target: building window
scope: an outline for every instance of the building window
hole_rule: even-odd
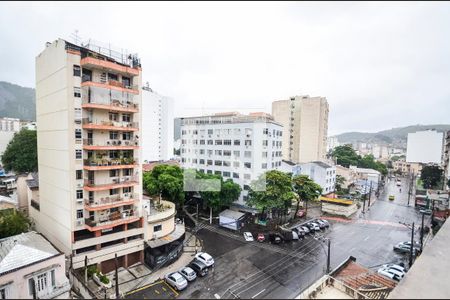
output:
[[[213,140],[208,140],[207,143],[209,145],[213,145]]]
[[[75,150],[76,155],[76,159],[82,159],[82,150]]]
[[[199,163],[203,165],[204,163],[205,165],[205,160],[204,159],[200,159],[199,162]]]
[[[200,154],[203,155],[205,154],[205,150],[204,149],[200,149]]]
[[[200,140],[200,145],[205,145],[205,140]]]
[[[83,219],[83,211],[81,208],[79,211],[78,209],[76,215],[77,219]]]
[[[120,174],[117,173],[120,172],[116,169],[114,170],[110,170],[109,173],[109,177],[116,177]]]
[[[124,192],[122,193],[131,193],[131,187],[124,187],[122,191]]]
[[[155,232],[160,231],[162,230],[162,226],[160,223],[159,225],[155,225],[153,228],[154,233]]]
[[[125,122],[131,122],[131,115],[129,114],[123,114],[122,117],[122,121]]]
[[[220,150],[215,150],[215,155],[221,156],[222,155],[222,151]]]
[[[230,172],[224,171],[223,173],[223,177],[230,177]]]
[[[229,150],[224,150],[223,152],[223,156],[231,156],[231,151]]]
[[[207,174],[212,174],[212,170],[207,170]]]
[[[215,140],[215,145],[222,145],[222,140]]]
[[[223,166],[228,167],[230,167],[231,163],[228,161],[223,161]]]
[[[268,146],[268,141],[267,140],[263,140],[263,146]]]
[[[250,190],[250,189],[249,185],[244,184],[246,185],[243,186],[243,190],[247,190],[246,191]]]
[[[244,157],[247,158],[251,158],[251,151],[244,151]]]
[[[207,160],[207,166],[213,165],[212,164],[212,160]]]
[[[117,113],[111,113],[110,111],[109,116],[109,120],[112,121],[118,121],[119,119],[119,114]]]
[[[267,169],[267,163],[262,163],[262,169]]]
[[[76,170],[76,180],[79,180],[83,178],[83,174],[82,170]]]
[[[239,168],[240,164],[241,163],[236,161],[234,162],[233,163],[233,167],[238,168]]]
[[[4,286],[0,288],[0,299],[7,299],[11,298],[9,296],[9,288],[8,286]]]
[[[208,129],[208,134],[211,135],[213,134],[213,130],[212,129]]]
[[[240,151],[235,150],[234,152],[233,150],[233,155],[236,157],[240,157]]]
[[[263,158],[267,158],[267,152],[262,152],[262,156]]]
[[[81,98],[81,88],[79,87],[74,87],[74,97]]]
[[[263,130],[263,134],[266,134],[267,136],[268,132],[268,128],[264,128]]]
[[[51,286],[53,287],[57,286],[56,285],[55,270],[51,270],[50,275],[51,273]]]
[[[108,190],[111,192],[108,194],[113,195],[117,195],[119,193],[119,189],[115,188],[117,189],[112,189]]]
[[[244,174],[244,179],[249,180],[251,179],[251,175],[249,174]]]
[[[239,146],[240,144],[240,140],[234,140],[234,144],[235,146]]]
[[[76,193],[76,198],[78,199],[82,199],[83,197],[83,190],[77,190]]]
[[[123,175],[126,176],[131,176],[133,172],[133,169],[129,168],[130,169],[123,169]]]
[[[249,162],[244,162],[244,167],[247,168],[251,168],[251,163]]]
[[[215,160],[214,164],[217,166],[222,166],[222,161],[220,160]]]
[[[78,65],[73,65],[73,76],[81,77],[81,67]]]
[[[214,171],[214,174],[217,175],[221,175],[221,171]]]
[[[234,178],[238,179],[239,177],[239,173],[233,173],[233,178]]]
[[[252,141],[250,140],[245,140],[245,146],[251,146],[252,145]]]
[[[81,139],[82,137],[82,130],[80,129],[75,129],[75,139]]]
[[[231,140],[224,140],[223,143],[225,145],[231,145]]]

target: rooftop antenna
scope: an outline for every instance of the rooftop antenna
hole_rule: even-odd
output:
[[[79,30],[75,29],[74,33],[71,34],[71,38],[73,39],[74,43],[78,45],[79,41],[80,39],[81,41],[81,37],[78,35],[78,31]]]

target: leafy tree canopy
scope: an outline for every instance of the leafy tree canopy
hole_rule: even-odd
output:
[[[427,189],[437,187],[441,179],[442,179],[443,171],[439,166],[433,165],[423,166],[421,173],[421,179],[423,183],[423,187]]]
[[[198,172],[197,175],[197,179],[201,179],[200,189],[199,193],[200,193],[202,199],[206,201],[208,207],[212,208],[213,211],[220,211],[223,207],[230,206],[233,202],[239,198],[241,191],[241,187],[230,179],[224,181],[222,176],[210,174],[206,174]]]
[[[159,197],[160,193],[163,198],[170,200],[171,202],[183,204],[182,203],[184,199],[183,182],[183,172],[181,168],[175,165],[162,164],[155,166],[151,171],[143,173],[143,187],[150,195]]]
[[[38,170],[37,169],[38,164],[37,153],[37,136],[36,131],[32,130],[23,129],[15,134],[13,138],[9,143],[5,151],[2,156],[2,163],[6,171],[10,171],[11,170],[17,173],[26,173]]]
[[[26,216],[22,213],[13,209],[2,210],[0,216],[0,239],[19,234],[27,231],[29,227],[30,222]]]
[[[380,162],[377,162],[371,154],[362,157],[356,153],[354,149],[349,145],[337,146],[333,151],[332,155],[336,160],[337,164],[348,168],[351,164],[352,165],[362,168],[370,168],[378,171],[384,175],[388,174],[387,173],[387,169],[386,165]]]

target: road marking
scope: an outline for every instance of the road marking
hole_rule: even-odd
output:
[[[252,297],[250,298],[253,299],[265,291],[267,289],[264,289],[262,290],[256,294]]]
[[[150,287],[164,282],[164,281],[161,280],[156,282],[142,287],[127,293],[126,294],[126,295],[130,295],[139,291],[146,289]]]
[[[367,241],[370,237],[371,236],[367,236],[364,240],[365,241]]]

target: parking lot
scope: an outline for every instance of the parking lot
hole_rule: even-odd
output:
[[[171,287],[163,281],[159,281],[157,282],[143,287],[127,294],[124,298],[131,299],[175,299],[179,294]]]

